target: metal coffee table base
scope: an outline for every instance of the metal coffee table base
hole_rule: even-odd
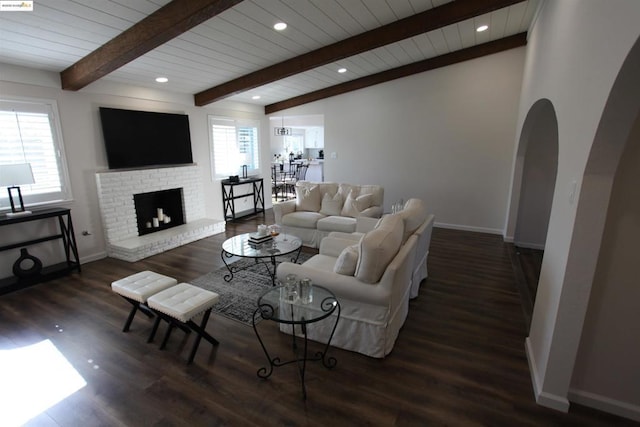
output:
[[[235,273],[245,270],[251,266],[237,267],[232,264],[227,263],[227,259],[239,255],[235,255],[227,252],[223,249],[221,255],[222,260],[229,273],[224,275],[224,280],[229,283],[233,278]],[[270,261],[264,261],[264,257],[259,258],[249,257],[254,259],[256,264],[260,263],[264,265],[272,281],[272,285],[275,286],[276,271],[277,263],[277,257],[282,255],[274,255],[265,259]],[[291,258],[291,262],[297,263],[302,247],[300,247],[295,254],[295,256]]]

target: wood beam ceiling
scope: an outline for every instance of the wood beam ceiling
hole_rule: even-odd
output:
[[[195,105],[202,106],[248,90],[354,55],[449,25],[524,1],[525,0],[457,0],[426,11],[394,22],[293,58],[273,65],[251,73],[201,92],[194,95]]]
[[[411,75],[491,54],[526,45],[526,33],[518,34],[435,57],[350,81],[312,92],[265,106],[265,115],[322,99],[356,90]]]
[[[241,2],[243,0],[174,0],[167,4],[88,55],[78,61],[60,73],[62,88],[66,90],[78,90],[93,82],[155,48]]]

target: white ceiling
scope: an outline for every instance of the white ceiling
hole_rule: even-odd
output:
[[[105,80],[139,86],[159,88],[154,78],[161,75],[170,78],[161,88],[180,93],[193,94],[271,65],[446,3],[451,0],[246,0],[105,76]],[[33,12],[0,12],[0,62],[58,72],[65,69],[169,2],[165,0],[35,0]],[[490,13],[338,61],[232,96],[230,100],[266,105],[368,75],[515,34],[527,32],[540,0],[529,0]],[[281,20],[289,25],[284,32],[273,31],[272,24]],[[480,34],[474,30],[481,24],[489,25],[489,31]],[[349,70],[343,74],[336,73],[341,66]],[[254,95],[260,95],[260,100],[251,100]]]

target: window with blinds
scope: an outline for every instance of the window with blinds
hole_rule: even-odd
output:
[[[66,166],[64,161],[62,140],[59,121],[55,101],[45,100],[6,100],[0,100],[0,165],[7,164],[30,163],[33,173],[35,183],[31,185],[20,185],[25,205],[70,200],[71,195]],[[9,205],[7,191],[1,191],[0,196],[0,202],[4,208]]]
[[[260,173],[259,142],[258,133],[259,121],[241,120],[209,116],[209,121],[211,145],[211,152],[214,178],[227,178],[233,175],[241,175],[243,165],[247,165],[248,174]]]

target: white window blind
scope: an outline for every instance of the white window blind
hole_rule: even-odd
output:
[[[35,184],[29,185],[20,185],[25,205],[67,200],[71,199],[66,168],[62,154],[62,145],[61,136],[55,101],[0,100],[0,164],[30,163],[33,172]],[[8,204],[8,194],[4,191],[0,191],[0,201],[5,208]]]
[[[258,132],[259,121],[239,120],[210,116],[209,121],[211,140],[211,151],[214,178],[225,178],[229,176],[242,174],[242,165],[247,165],[247,172],[251,174],[260,173],[259,143]]]

